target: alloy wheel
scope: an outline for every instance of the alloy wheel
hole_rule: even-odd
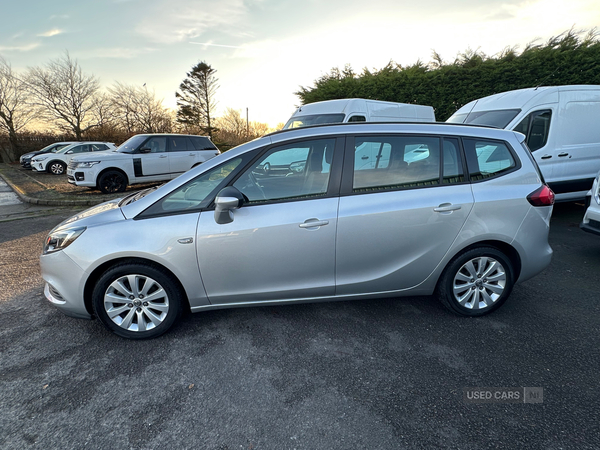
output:
[[[452,285],[452,290],[454,298],[460,305],[468,309],[477,310],[491,307],[500,297],[505,290],[507,278],[506,270],[500,262],[490,257],[482,256],[471,259],[462,265],[454,277]]]

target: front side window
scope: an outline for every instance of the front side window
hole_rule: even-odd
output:
[[[149,149],[151,153],[159,153],[166,152],[167,142],[167,138],[164,136],[160,137],[153,137],[151,138],[143,144],[141,149]]]
[[[355,142],[353,188],[354,192],[366,192],[380,190],[431,186],[440,184],[440,139],[436,137],[402,136],[381,136],[376,137],[356,137]]]
[[[551,117],[551,110],[545,110],[541,111],[535,111],[525,117],[513,130],[519,132],[526,136],[525,142],[532,152],[537,150],[545,146],[548,140]]]
[[[197,209],[205,206],[210,195],[231,173],[235,169],[241,164],[242,158],[238,157],[212,169],[191,180],[169,194],[145,211],[143,215],[160,215],[166,213],[180,212]]]
[[[329,182],[330,168],[333,153],[335,146],[335,139],[317,139],[273,148],[254,163],[241,175],[233,185],[249,199],[250,203],[258,203],[275,200],[308,198],[326,194]]]
[[[85,152],[89,152],[89,145],[87,144],[83,145],[76,146],[71,150],[73,154],[81,153]]]
[[[463,140],[465,149],[470,176],[472,181],[476,181],[494,176],[498,174],[507,172],[516,167],[516,162],[511,152],[508,147],[504,142],[470,138]]]

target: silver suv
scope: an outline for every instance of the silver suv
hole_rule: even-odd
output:
[[[423,295],[435,295],[450,310],[463,316],[479,316],[493,311],[506,301],[515,283],[534,277],[550,263],[552,252],[547,240],[554,198],[518,132],[486,128],[444,124],[384,124],[362,123],[310,127],[274,133],[221,154],[165,185],[100,205],[62,222],[48,235],[41,260],[46,298],[68,315],[84,318],[97,317],[112,331],[126,338],[150,338],[166,332],[184,309],[194,312],[245,305],[287,304],[296,302]]]

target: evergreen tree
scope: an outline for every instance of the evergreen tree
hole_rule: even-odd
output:
[[[215,130],[213,126],[214,112],[216,106],[215,95],[218,88],[218,80],[215,75],[217,71],[203,61],[194,66],[180,85],[176,95],[178,109],[177,112],[177,121],[185,126],[207,134],[212,138]]]

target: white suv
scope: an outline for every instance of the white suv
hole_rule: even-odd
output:
[[[114,151],[99,155],[87,155],[75,158],[69,164],[67,172],[69,182],[78,186],[96,187],[104,193],[123,192],[128,185],[173,179],[190,169],[220,154],[219,150],[207,137],[190,135],[172,134],[142,134],[131,137]]]
[[[46,171],[55,175],[60,175],[64,174],[68,164],[74,156],[83,153],[108,151],[116,149],[114,143],[102,142],[76,142],[62,148],[54,153],[47,153],[34,156],[31,160],[31,168],[35,171],[42,172]]]

